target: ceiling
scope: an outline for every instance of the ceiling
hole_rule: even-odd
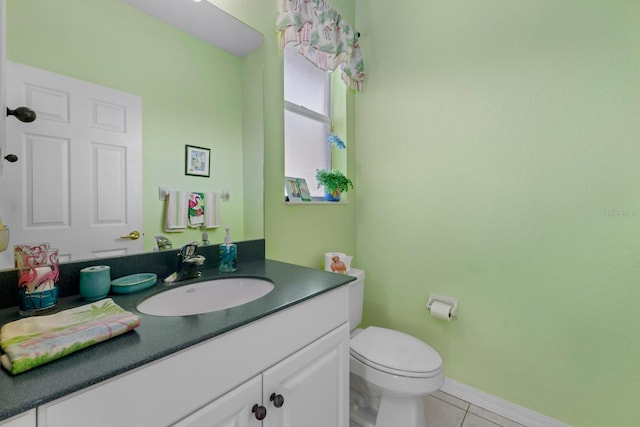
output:
[[[213,45],[230,52],[238,56],[243,57],[262,45],[262,35],[258,32],[220,9],[206,1],[196,2],[192,0],[123,0],[124,2]]]

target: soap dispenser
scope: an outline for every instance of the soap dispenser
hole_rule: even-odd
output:
[[[230,227],[225,227],[226,233],[225,239],[225,243],[219,246],[219,272],[232,272],[236,271],[237,257],[237,248],[236,244],[231,243],[230,231]]]

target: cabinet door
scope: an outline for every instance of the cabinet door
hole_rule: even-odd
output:
[[[287,358],[263,373],[264,404],[268,413],[263,422],[263,427],[348,427],[348,400],[349,352],[349,329],[347,323],[338,328]]]
[[[34,408],[32,410],[3,421],[0,421],[0,427],[36,427],[36,412]]]
[[[259,427],[261,423],[252,411],[254,405],[260,406],[262,401],[262,376],[259,375],[255,377],[210,403],[173,425],[173,427]]]

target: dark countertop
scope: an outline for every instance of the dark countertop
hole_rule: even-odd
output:
[[[109,295],[117,304],[141,317],[141,325],[134,330],[12,377],[3,367],[0,373],[0,421],[99,382],[115,376],[274,313],[350,282],[352,277],[270,260],[263,259],[239,263],[235,273],[220,273],[215,269],[203,271],[203,277],[197,280],[185,281],[177,285],[167,285],[158,280],[158,284],[147,290],[129,295]],[[146,315],[137,311],[136,306],[141,300],[161,291],[202,280],[235,276],[269,278],[275,285],[273,291],[261,298],[241,306],[205,314],[175,317],[162,317]],[[69,296],[60,299],[56,311],[61,311],[87,303],[78,296]],[[0,326],[20,318],[16,307],[0,309]]]

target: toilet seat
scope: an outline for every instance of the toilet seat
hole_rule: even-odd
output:
[[[420,378],[427,378],[436,376],[441,373],[442,360],[438,353],[426,343],[410,335],[398,331],[376,327],[368,327],[351,339],[350,346],[351,356],[369,366],[390,374],[407,377]]]

